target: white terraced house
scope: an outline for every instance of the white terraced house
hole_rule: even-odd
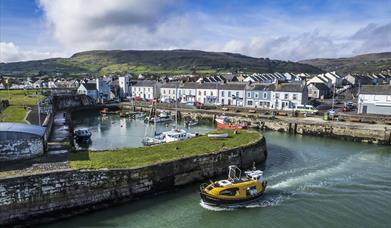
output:
[[[156,81],[148,80],[138,80],[132,87],[132,97],[134,98],[151,99],[155,99],[159,97],[160,93],[160,86]]]
[[[196,101],[197,101],[204,104],[215,104],[218,100],[218,89],[219,83],[196,83],[198,84],[194,84],[194,85],[196,89]]]
[[[219,92],[218,93],[218,100],[221,105],[245,106],[245,92],[246,84],[242,83],[233,83],[231,84],[222,84],[218,85]]]
[[[294,109],[297,105],[305,104],[308,100],[308,93],[307,88],[306,86],[301,84],[302,83],[282,83],[284,84],[279,84],[275,85],[274,91],[272,93],[271,105],[270,107],[271,109],[284,110],[290,110]]]

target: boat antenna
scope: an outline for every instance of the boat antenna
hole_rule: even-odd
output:
[[[178,93],[177,82],[175,85],[175,101],[176,99],[175,104],[175,118],[176,122],[175,129],[178,129]]]
[[[253,163],[253,171],[255,171],[256,170],[255,161]]]

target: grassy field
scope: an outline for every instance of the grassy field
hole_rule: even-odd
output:
[[[0,113],[0,122],[25,122],[24,118],[28,110],[23,107],[26,106],[32,106],[37,104],[38,100],[42,99],[42,96],[40,95],[38,90],[0,90],[0,100],[9,100],[10,106],[8,107]]]
[[[138,167],[186,157],[220,151],[220,150],[233,148],[250,143],[262,137],[259,132],[242,131],[238,134],[233,134],[233,131],[227,131],[231,137],[224,139],[210,139],[206,136],[195,137],[187,140],[149,147],[129,148],[118,149],[114,150],[78,152],[70,155],[70,166],[74,169],[89,169],[112,168],[125,168]]]

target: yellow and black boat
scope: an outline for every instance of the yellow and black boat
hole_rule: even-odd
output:
[[[241,170],[237,166],[231,165],[233,166],[229,166],[229,170],[228,179],[216,181],[209,184],[205,183],[200,186],[200,192],[201,198],[204,203],[208,205],[215,206],[227,206],[240,204],[247,203],[254,201],[258,199],[263,195],[266,188],[267,182],[263,176],[263,171],[254,169],[249,171],[245,171],[245,177],[241,177]]]

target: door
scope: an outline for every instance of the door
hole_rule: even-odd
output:
[[[367,112],[367,107],[365,104],[362,109],[362,114],[366,114]]]

